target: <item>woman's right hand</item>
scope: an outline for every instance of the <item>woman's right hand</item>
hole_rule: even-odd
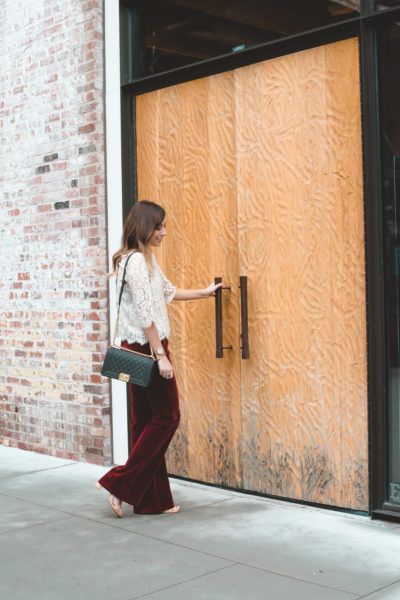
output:
[[[158,366],[159,370],[161,376],[167,379],[172,379],[173,377],[173,369],[171,364],[167,357],[168,356],[163,356],[156,362],[158,362]]]

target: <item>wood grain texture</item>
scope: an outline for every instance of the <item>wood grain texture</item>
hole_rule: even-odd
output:
[[[237,216],[235,194],[234,112],[233,74],[227,74],[165,89],[137,98],[138,179],[139,198],[143,198],[154,189],[155,174],[158,170],[159,201],[166,209],[170,234],[157,259],[174,285],[185,288],[204,288],[217,276],[221,276],[226,285],[233,285],[232,292],[224,292],[224,340],[226,344],[235,342],[235,352],[226,352],[223,360],[215,359],[215,323],[213,299],[173,304],[170,309],[172,330],[171,341],[180,394],[182,421],[168,455],[170,472],[236,487],[241,487],[241,471],[239,458],[240,436],[240,367],[238,345],[239,332],[237,279],[238,271],[237,238]],[[144,123],[156,119],[157,114],[161,115],[158,132],[149,133],[149,128]],[[158,165],[150,175],[147,164],[154,161],[154,151]],[[147,135],[153,137],[146,145]]]
[[[333,141],[329,158],[336,201],[333,206],[332,252],[335,262],[335,276],[331,277],[332,293],[332,318],[335,330],[333,356],[335,371],[335,385],[337,400],[340,404],[341,428],[341,505],[350,507],[357,506],[368,509],[367,414],[367,371],[366,338],[364,222],[362,206],[362,176],[361,119],[358,101],[359,87],[358,44],[354,39],[335,47],[326,46],[326,60],[328,68],[328,114],[334,116],[328,120],[329,127],[328,136]],[[352,44],[353,60],[350,62],[348,49]],[[341,105],[341,111],[334,110]]]
[[[248,67],[236,72],[239,241],[240,271],[249,277],[249,300],[251,359],[242,363],[242,459],[245,487],[297,499],[367,510],[367,417],[364,255],[360,111],[357,40],[347,40]]]
[[[169,471],[194,478],[282,496],[362,510],[367,510],[367,418],[364,251],[360,111],[357,40],[351,39],[139,96],[137,100],[137,151],[139,197],[158,201],[166,208],[170,234],[157,257],[165,273],[179,287],[196,288],[205,286],[219,275],[233,291],[224,291],[224,343],[235,346],[223,359],[215,359],[214,300],[172,304],[170,311],[172,330],[171,343],[181,397],[182,422],[169,452]],[[238,275],[248,275],[250,360],[240,360]]]

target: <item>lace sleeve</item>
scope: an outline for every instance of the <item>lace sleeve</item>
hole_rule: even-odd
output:
[[[126,280],[130,290],[135,308],[139,319],[138,325],[143,329],[150,327],[155,320],[154,309],[154,305],[148,267],[146,263],[145,259],[141,253],[137,252],[130,258],[127,269]]]
[[[165,303],[168,304],[172,301],[175,295],[176,291],[177,288],[168,280],[160,268],[161,273]]]

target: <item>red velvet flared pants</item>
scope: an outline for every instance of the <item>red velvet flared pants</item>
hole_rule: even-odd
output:
[[[131,384],[131,438],[132,450],[125,465],[116,467],[107,472],[99,481],[101,485],[117,498],[132,505],[135,513],[144,514],[159,513],[174,506],[167,473],[165,458],[165,454],[171,440],[178,426],[180,417],[178,393],[175,379],[166,379],[160,376],[157,370],[150,385],[147,390]],[[122,341],[123,346],[133,350],[149,354],[149,344],[143,346],[137,343],[131,344]],[[169,359],[168,341],[163,339],[163,345]]]

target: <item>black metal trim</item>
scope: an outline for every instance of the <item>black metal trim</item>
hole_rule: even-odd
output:
[[[122,155],[122,192],[123,214],[123,222],[137,199],[137,180],[136,157],[136,102],[135,95],[130,92],[126,92],[121,89],[121,133]],[[130,425],[132,417],[131,408],[130,386],[128,383],[126,387],[127,409],[128,451],[130,455],[132,447],[131,432]]]
[[[120,78],[121,82],[125,82],[131,80],[133,74],[132,67],[132,57],[131,46],[132,36],[130,24],[131,23],[130,14],[130,8],[121,2],[120,5],[119,19],[120,39]]]
[[[367,18],[369,22],[372,20],[377,23],[382,22],[387,20],[392,22],[396,17],[400,17],[400,6],[398,7],[393,7],[382,10],[377,10],[373,9],[370,14]]]
[[[145,93],[173,85],[224,72],[259,62],[339,40],[357,36],[360,30],[360,18],[354,18],[343,22],[297,34],[252,47],[239,52],[227,54],[178,68],[158,74],[145,77],[122,85],[122,89],[131,91],[132,93],[139,94]]]
[[[369,464],[370,513],[382,506],[384,500],[385,478],[385,418],[385,394],[384,345],[382,281],[382,257],[380,183],[380,159],[378,113],[376,44],[374,23],[366,21],[361,24],[360,45],[361,86],[363,114],[364,170],[366,282],[368,381]]]
[[[399,518],[400,516],[400,505],[397,505],[389,501],[385,501],[382,506],[381,509],[382,510],[389,512],[393,514],[397,514]]]
[[[136,134],[135,111],[136,102],[135,101],[135,95],[129,91],[121,89],[121,125],[122,181],[123,217],[124,221],[136,200],[137,190],[137,182],[135,158],[136,156]]]
[[[389,505],[385,503],[382,509],[377,509],[371,513],[371,519],[377,519],[395,522],[399,522],[400,517],[400,513],[394,509],[393,505]]]
[[[137,183],[136,160],[136,103],[134,94],[130,92],[121,89],[121,136],[122,176],[122,202],[123,222],[134,204],[137,199]],[[128,452],[131,453],[132,444],[130,432],[131,411],[130,386],[128,383],[126,387],[127,409]]]
[[[375,0],[361,0],[360,3],[360,16],[363,17],[368,16],[374,12],[375,8]]]
[[[373,10],[372,2],[361,3],[362,12],[360,17],[350,19],[293,35],[252,47],[236,53],[231,53],[195,63],[158,74],[145,77],[133,81],[129,81],[132,74],[132,59],[129,57],[130,63],[123,68],[122,87],[130,90],[136,94],[146,93],[158,89],[231,70],[287,54],[346,38],[359,35],[362,23],[389,21],[400,15],[400,7],[390,8],[379,12]],[[129,26],[130,19],[126,17],[126,24],[121,32],[122,36],[128,36],[127,47],[133,48],[132,32]],[[122,5],[125,11],[128,11],[126,5]],[[131,55],[132,51],[127,53]]]

